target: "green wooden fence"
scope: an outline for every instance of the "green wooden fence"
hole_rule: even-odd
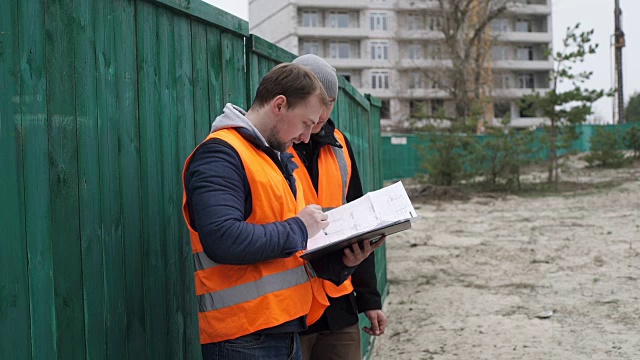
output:
[[[200,358],[190,244],[181,213],[182,190],[181,173],[184,160],[209,131],[210,124],[228,101],[246,108],[260,78],[277,62],[291,60],[291,55],[258,38],[249,36],[247,23],[198,0],[4,0],[0,6],[0,220],[2,251],[0,255],[0,359],[194,359]],[[351,97],[338,106],[339,123],[352,138],[367,191],[381,186],[382,178],[374,160],[379,156],[379,105],[375,99],[367,100],[343,81],[340,91]],[[383,256],[379,267],[381,289],[387,287]],[[350,123],[349,110],[364,120]]]
[[[425,174],[426,170],[421,167],[422,160],[417,147],[426,147],[429,139],[421,138],[419,134],[390,134],[382,136],[381,145],[383,157],[381,163],[385,165],[382,171],[384,180],[390,180],[414,177],[420,174]],[[594,135],[597,128],[603,128],[609,131],[615,131],[619,134],[623,133],[631,127],[640,127],[639,123],[629,123],[617,125],[592,125],[586,124],[578,126],[578,131],[580,136],[572,145],[569,150],[572,152],[585,152],[590,151],[590,139]],[[536,139],[532,146],[539,151],[533,156],[539,159],[549,158],[549,150],[541,145],[541,138],[543,134],[543,129],[536,129],[535,133]],[[480,139],[485,138],[490,135],[473,135]],[[562,151],[559,155],[563,155]]]

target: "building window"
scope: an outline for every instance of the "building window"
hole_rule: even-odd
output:
[[[370,13],[370,30],[382,31],[386,31],[387,29],[387,14],[385,13]]]
[[[508,89],[513,87],[512,77],[511,74],[502,74],[501,80],[502,82],[502,88]]]
[[[518,88],[523,89],[533,89],[535,88],[535,84],[534,75],[530,73],[527,73],[523,74],[519,74],[518,77]]]
[[[442,99],[433,99],[429,102],[431,102],[431,115],[436,116],[443,116],[445,115],[444,100]]]
[[[518,47],[516,51],[516,59],[522,61],[532,61],[533,59],[533,48],[531,47]]]
[[[511,106],[509,102],[503,102],[497,101],[499,102],[494,102],[493,109],[494,107],[494,117],[497,119],[506,119],[504,118],[510,119],[511,113]]]
[[[388,58],[388,42],[386,41],[372,41],[371,44],[371,59],[374,60],[387,60]]]
[[[496,61],[505,60],[510,60],[509,51],[510,53],[510,48],[506,46],[493,46],[492,49],[492,60]]]
[[[333,11],[331,12],[330,12],[328,20],[329,20],[329,26],[332,28],[345,28],[349,27],[349,14],[346,12],[337,12]]]
[[[422,74],[423,73],[417,72],[411,72],[409,75],[409,88],[412,89],[419,89],[423,87]]]
[[[515,25],[515,31],[518,32],[531,32],[531,24],[529,21],[520,19],[520,20],[517,21]]]
[[[409,59],[418,60],[423,59],[423,48],[421,44],[410,44],[409,43],[408,50]]]
[[[371,88],[374,89],[388,89],[389,87],[389,72],[387,71],[371,71]]]
[[[417,13],[409,13],[407,16],[407,30],[421,30],[422,28],[422,22],[421,15]]]
[[[534,117],[536,116],[534,107],[533,103],[530,103],[526,104],[521,104],[520,106],[519,113],[519,117],[523,118]]]
[[[494,19],[491,23],[491,30],[498,33],[501,32],[508,32],[509,30],[509,20],[507,19]]]
[[[318,55],[319,53],[319,42],[314,40],[308,40],[303,42],[303,53],[305,54],[309,54]]]
[[[437,60],[442,59],[442,47],[439,45],[430,45],[429,48],[429,56],[431,60]]]
[[[390,117],[390,101],[388,100],[382,100],[381,113],[380,117],[383,119],[389,119]]]
[[[331,41],[329,46],[330,52],[330,57],[336,59],[346,59],[350,57],[350,45],[348,41]]]
[[[442,31],[443,26],[442,25],[442,18],[439,16],[427,16],[427,26],[428,30],[435,31]]]
[[[307,10],[302,12],[302,26],[305,27],[318,27],[319,25],[319,19],[318,12],[315,10]]]
[[[426,115],[426,102],[423,100],[410,100],[409,106],[410,110],[410,114],[416,116],[416,115],[422,117]]]

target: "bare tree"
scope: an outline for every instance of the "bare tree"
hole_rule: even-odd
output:
[[[439,86],[445,90],[455,105],[455,113],[454,118],[459,119],[469,118],[473,113],[474,107],[478,106],[477,101],[481,97],[484,85],[492,86],[492,84],[484,84],[482,77],[490,58],[491,46],[485,46],[486,41],[491,41],[490,37],[495,37],[488,32],[492,21],[505,13],[510,4],[515,4],[516,0],[438,0],[441,19],[441,29],[444,35],[443,43],[446,56],[451,61],[451,66],[444,66],[433,71],[423,71],[426,78],[433,82],[438,82]],[[443,77],[447,81],[442,81]]]

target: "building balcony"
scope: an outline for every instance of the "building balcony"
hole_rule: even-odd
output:
[[[359,39],[368,37],[370,32],[369,30],[361,27],[335,28],[331,27],[297,27],[297,34],[299,37],[323,39],[345,39],[354,38]]]
[[[415,60],[417,59],[405,59],[398,60],[398,67],[404,69],[418,69],[431,68],[435,69],[442,68],[452,68],[452,61],[444,59],[437,60],[425,59]]]
[[[547,44],[553,42],[552,33],[548,32],[503,32],[499,33],[495,33],[495,41],[510,42],[537,43],[543,43]]]
[[[427,9],[431,9],[436,10],[440,8],[439,1],[437,0],[397,0],[395,8],[398,10],[406,10]]]
[[[492,97],[498,99],[519,99],[527,95],[531,95],[536,93],[536,92],[542,95],[546,94],[550,89],[548,88],[524,89],[520,88],[492,88]]]
[[[374,61],[369,59],[357,58],[338,59],[332,58],[324,58],[331,66],[339,70],[342,69],[365,69],[367,68],[378,67],[377,61],[374,64]]]
[[[449,98],[450,96],[447,90],[441,89],[422,88],[414,89],[408,89],[405,87],[397,91],[395,95],[397,98],[406,99],[438,99]]]
[[[492,66],[494,69],[507,70],[515,70],[538,71],[548,71],[553,69],[553,62],[548,60],[535,60],[531,61],[525,60],[502,60],[498,61],[493,61]]]
[[[442,40],[445,38],[444,33],[440,31],[424,30],[407,30],[403,29],[396,32],[396,39],[413,40]]]
[[[525,4],[507,4],[507,12],[518,15],[551,15],[552,11],[552,7],[548,4],[544,5],[539,5],[533,4],[529,5]]]
[[[510,121],[509,126],[515,128],[521,128],[519,129],[527,128],[536,127],[546,123],[548,123],[548,119],[541,117],[527,117],[525,118],[512,118]]]
[[[369,7],[370,1],[368,0],[351,0],[347,1],[341,0],[297,0],[297,4],[298,8],[312,7],[315,8],[327,8],[350,9],[364,9]]]
[[[387,89],[374,89],[366,87],[359,87],[358,89],[361,93],[370,94],[376,97],[383,99],[395,98],[397,95],[397,90],[391,88]]]

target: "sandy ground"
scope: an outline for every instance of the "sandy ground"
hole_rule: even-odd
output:
[[[476,196],[467,201],[434,202],[415,204],[424,219],[409,230],[387,239],[389,294],[384,309],[390,321],[386,334],[376,340],[371,359],[640,359],[640,166],[619,170],[594,170],[581,168],[585,165],[577,161],[564,172],[563,179],[582,182],[621,181],[622,185],[542,197],[501,196],[495,197]],[[549,318],[536,318],[544,311],[554,312]]]

